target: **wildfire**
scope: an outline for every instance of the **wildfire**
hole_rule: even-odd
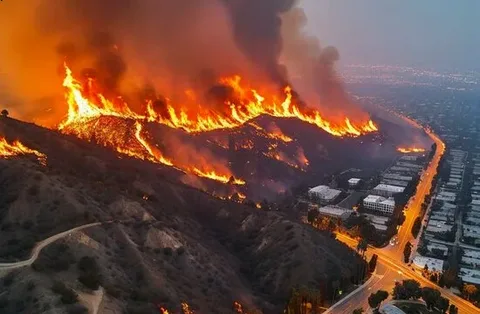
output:
[[[204,109],[209,107],[199,105],[196,111],[186,109],[181,106],[174,106],[167,100],[166,111],[163,115],[156,111],[152,101],[147,101],[147,109],[145,114],[139,114],[133,111],[121,97],[107,99],[98,89],[93,78],[88,78],[84,84],[75,79],[70,68],[65,63],[65,76],[63,84],[66,90],[66,100],[68,104],[68,115],[59,125],[59,129],[66,133],[71,133],[88,140],[91,127],[88,123],[104,116],[118,117],[135,121],[134,134],[138,145],[119,143],[120,136],[113,132],[104,132],[97,140],[106,146],[113,147],[117,152],[130,156],[173,167],[185,172],[224,183],[243,185],[245,181],[234,177],[225,169],[219,172],[213,165],[201,165],[183,164],[173,158],[167,156],[158,148],[146,139],[143,129],[145,121],[155,122],[163,124],[173,128],[181,128],[188,132],[198,132],[226,128],[235,128],[261,115],[268,115],[276,117],[296,118],[314,125],[336,136],[357,136],[378,130],[376,126],[371,120],[352,122],[347,116],[340,122],[327,121],[318,111],[311,109],[302,109],[293,102],[292,91],[290,87],[285,87],[282,97],[272,96],[266,97],[260,94],[254,89],[242,85],[242,80],[238,76],[222,79],[220,83],[230,86],[234,92],[231,101],[225,101],[226,110]],[[285,162],[293,167],[299,168],[308,165],[308,160],[302,156],[297,156],[298,164],[285,156],[269,151],[266,156]],[[268,131],[252,123],[256,129],[262,129],[263,136],[289,143],[294,140],[284,134],[277,127],[273,130]],[[248,141],[242,148],[253,149],[253,141]],[[193,91],[188,91],[189,98],[193,100],[200,98],[195,95]],[[126,123],[118,128],[126,128],[130,124]]]
[[[250,121],[249,125],[255,128],[259,133],[259,135],[268,138],[282,141],[286,143],[292,142],[293,140],[292,138],[284,134],[283,133],[278,127],[273,128],[270,132],[266,130],[257,124]]]
[[[180,304],[182,308],[183,314],[195,314],[193,313],[195,312],[190,309],[188,304],[184,302]]]
[[[407,154],[408,153],[422,153],[426,151],[424,148],[414,147],[398,147],[397,150],[399,152]]]
[[[41,164],[46,165],[46,155],[36,150],[27,147],[19,141],[15,141],[11,144],[7,142],[7,141],[4,137],[0,137],[0,157],[7,159],[15,156],[31,154],[35,155]]]
[[[292,118],[296,118],[314,125],[335,136],[359,136],[366,133],[373,132],[378,130],[377,126],[371,120],[354,123],[347,117],[338,123],[328,121],[317,111],[313,109],[302,110],[292,102],[292,91],[290,87],[285,87],[282,101],[275,97],[270,97],[269,101],[255,90],[243,87],[239,76],[222,79],[221,83],[232,87],[235,92],[238,99],[235,103],[230,101],[225,102],[228,107],[227,113],[223,112],[221,113],[208,110],[199,111],[192,113],[183,108],[179,109],[170,104],[167,105],[168,117],[164,117],[155,110],[151,101],[147,104],[147,119],[151,122],[158,122],[169,126],[173,128],[181,128],[189,132],[194,132],[209,131],[217,129],[235,128],[261,115],[268,115],[276,117]]]
[[[135,120],[135,131],[134,135],[141,149],[126,144],[122,146],[115,145],[111,138],[107,135],[101,139],[104,145],[109,146],[114,146],[117,152],[136,158],[162,164],[168,166],[174,167],[184,172],[194,174],[200,177],[206,178],[224,183],[228,183],[238,185],[243,185],[247,182],[243,180],[235,178],[229,173],[219,173],[213,169],[207,169],[192,165],[185,165],[176,163],[171,159],[165,156],[158,148],[151,144],[143,135],[143,125],[141,121],[144,117],[131,111],[126,104],[119,98],[114,102],[109,101],[100,93],[95,92],[95,86],[92,79],[88,79],[86,88],[75,79],[73,78],[71,70],[65,64],[66,74],[63,85],[66,89],[66,97],[69,109],[67,118],[60,124],[59,129],[68,133],[73,133],[82,138],[89,138],[85,135],[86,131],[86,122],[102,116],[111,116],[127,118]],[[88,89],[88,98],[86,95]]]

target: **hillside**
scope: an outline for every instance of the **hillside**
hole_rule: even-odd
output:
[[[155,304],[169,309],[170,313],[179,313],[181,302],[187,302],[196,313],[233,313],[232,303],[237,300],[247,307],[261,309],[265,313],[281,313],[291,288],[296,285],[304,285],[321,290],[323,300],[330,300],[332,282],[339,280],[342,288],[347,288],[355,278],[361,259],[348,248],[329,237],[296,222],[289,221],[281,213],[264,211],[216,198],[182,183],[186,174],[174,169],[135,159],[123,157],[105,148],[50,130],[8,118],[1,118],[0,132],[9,142],[16,139],[48,156],[45,166],[29,155],[0,160],[0,223],[2,232],[0,257],[5,261],[24,260],[35,242],[77,226],[97,221],[103,224],[78,231],[47,246],[33,265],[16,270],[4,276],[1,284],[0,305],[2,313],[82,313],[78,305],[66,305],[59,297],[63,290],[54,282],[62,281],[85,301],[90,292],[85,287],[85,276],[97,268],[86,262],[84,256],[94,257],[105,293],[99,296],[102,308],[115,310],[119,313],[159,313]]]

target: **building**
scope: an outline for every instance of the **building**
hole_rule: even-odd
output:
[[[405,187],[402,187],[393,185],[383,184],[378,184],[373,190],[374,193],[385,197],[390,197],[394,195],[395,194],[402,193],[405,189]]]
[[[467,268],[461,267],[459,273],[459,277],[461,277],[462,281],[468,283],[479,285],[480,283],[480,270],[471,269]]]
[[[440,271],[444,270],[443,269],[444,264],[444,260],[439,259],[435,258],[427,257],[417,254],[416,255],[413,260],[413,262],[417,267],[424,268],[426,264],[427,265],[429,270]]]
[[[354,188],[358,186],[361,180],[362,179],[356,178],[350,178],[348,181],[348,183],[350,188]]]
[[[375,195],[368,195],[363,201],[363,206],[367,209],[378,212],[384,215],[392,215],[395,208],[395,202],[392,198],[388,198],[388,199],[381,196]]]
[[[346,219],[351,216],[354,212],[353,210],[344,208],[339,206],[330,205],[328,206],[324,206],[319,208],[318,210],[320,215],[332,218],[345,220]]]
[[[363,214],[367,220],[369,220],[373,226],[374,226],[377,231],[386,231],[388,228],[387,224],[389,219],[389,218],[386,217],[369,214]]]
[[[409,183],[410,182],[396,180],[388,179],[384,179],[386,178],[382,179],[380,183],[382,184],[389,185],[393,185],[403,187],[407,187]]]
[[[340,190],[332,189],[330,187],[323,185],[321,185],[316,187],[312,188],[308,191],[308,194],[311,198],[318,199],[320,202],[325,203],[333,202],[341,193],[341,191]]]
[[[407,176],[396,173],[387,173],[383,175],[383,178],[388,179],[404,181],[410,182],[409,181],[413,180],[413,177],[411,176]]]

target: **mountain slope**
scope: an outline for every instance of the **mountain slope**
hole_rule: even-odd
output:
[[[78,265],[84,256],[92,256],[97,262],[105,293],[100,307],[115,309],[125,313],[158,313],[157,303],[175,313],[179,312],[181,302],[187,302],[196,313],[230,313],[235,299],[250,307],[262,309],[266,313],[280,312],[293,285],[307,285],[320,290],[324,300],[329,300],[332,281],[339,280],[345,289],[356,274],[361,259],[344,246],[329,237],[298,223],[290,221],[280,213],[263,211],[239,204],[221,200],[179,182],[184,174],[174,169],[143,161],[122,157],[111,151],[87,142],[30,124],[3,117],[0,121],[0,134],[10,140],[19,139],[22,143],[47,155],[46,166],[41,165],[34,156],[19,156],[9,159],[0,159],[0,182],[2,189],[0,196],[0,214],[2,233],[0,246],[2,260],[26,259],[33,243],[52,235],[89,222],[99,221],[105,224],[73,233],[47,247],[32,266],[13,271],[2,280],[2,291],[8,291],[0,296],[1,313],[53,313],[54,309],[72,313],[77,309],[75,305],[64,305],[51,288],[55,281],[63,281],[81,296],[89,292],[77,278],[83,274]]]

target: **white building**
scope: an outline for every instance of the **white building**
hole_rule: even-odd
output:
[[[378,184],[373,190],[374,193],[378,195],[381,195],[387,197],[393,196],[395,194],[401,193],[406,189],[403,187],[398,186],[383,184]]]
[[[375,195],[369,195],[363,200],[363,204],[365,208],[371,210],[379,212],[385,215],[392,215],[393,212],[395,207],[395,202],[392,198],[388,198],[388,199],[381,196]]]
[[[388,228],[387,223],[389,219],[389,218],[386,217],[369,214],[363,214],[363,216],[364,216],[370,221],[377,231],[386,231]]]
[[[354,212],[353,210],[344,208],[339,206],[330,205],[328,206],[324,206],[319,208],[318,210],[320,215],[338,219],[345,219],[349,217]]]
[[[480,283],[480,270],[476,270],[467,268],[461,267],[459,273],[459,277],[461,277],[463,282],[479,285]]]
[[[335,200],[341,193],[341,191],[340,190],[332,189],[327,186],[323,185],[322,185],[312,188],[308,191],[309,196],[313,198],[318,198],[320,201],[325,202],[331,202]]]
[[[410,181],[414,178],[411,176],[407,176],[396,173],[387,173],[383,175],[383,178],[396,180],[405,181]]]
[[[357,178],[351,178],[348,180],[349,186],[350,188],[354,188],[354,187],[358,186],[359,182],[360,184],[361,179]]]
[[[419,254],[416,254],[416,255],[413,260],[413,262],[417,267],[424,268],[426,264],[427,265],[429,270],[441,271],[443,270],[444,262],[443,260],[429,257],[426,257]]]

